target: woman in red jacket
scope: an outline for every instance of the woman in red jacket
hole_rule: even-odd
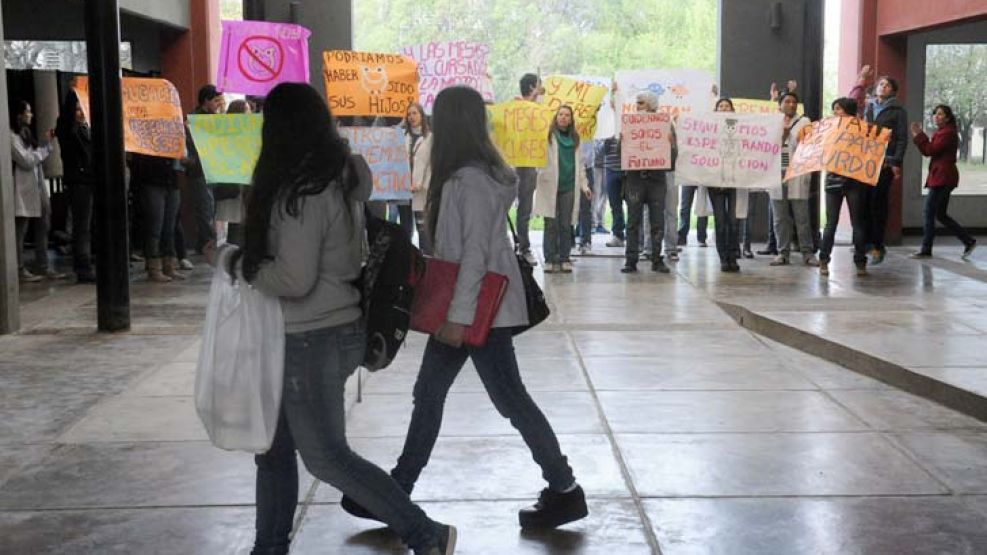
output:
[[[921,250],[913,254],[912,258],[928,258],[932,256],[932,247],[935,235],[935,221],[938,220],[954,233],[963,243],[965,247],[961,258],[967,259],[976,247],[976,240],[957,222],[948,215],[948,206],[951,193],[958,186],[959,176],[956,164],[959,139],[955,117],[951,108],[946,105],[939,105],[934,108],[932,116],[937,128],[931,139],[924,133],[920,124],[912,122],[911,131],[914,142],[922,154],[931,158],[928,175],[925,186],[929,189],[926,199],[924,214],[924,232]]]

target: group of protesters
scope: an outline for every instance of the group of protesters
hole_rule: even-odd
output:
[[[672,165],[668,170],[621,170],[621,136],[580,143],[572,106],[559,106],[546,137],[548,160],[542,168],[515,167],[519,186],[516,215],[520,249],[530,265],[539,264],[531,249],[530,222],[533,215],[544,218],[543,257],[545,273],[572,273],[572,252],[590,253],[593,233],[605,233],[605,201],[609,201],[612,235],[605,245],[625,249],[624,273],[636,273],[639,260],[650,260],[652,271],[670,273],[666,260],[675,261],[688,242],[693,206],[698,217],[696,234],[700,247],[707,247],[708,217],[711,208],[715,226],[715,242],[723,272],[739,272],[739,260],[756,258],[750,239],[757,215],[752,209],[756,197],[767,196],[767,244],[755,254],[771,257],[770,266],[789,266],[794,250],[805,266],[818,267],[821,276],[828,275],[842,204],[845,198],[853,231],[853,259],[858,276],[867,276],[867,264],[881,264],[887,253],[885,239],[892,181],[899,178],[910,133],[919,152],[931,158],[922,247],[912,257],[930,257],[938,219],[964,243],[963,259],[971,255],[977,241],[947,214],[949,196],[960,180],[955,163],[959,136],[951,107],[938,104],[931,115],[937,129],[930,139],[917,122],[908,126],[907,113],[897,100],[898,82],[888,75],[874,80],[873,69],[864,66],[852,91],[831,103],[831,116],[850,117],[890,130],[890,139],[876,185],[868,185],[850,177],[828,171],[825,178],[826,225],[821,237],[810,215],[811,176],[784,177],[810,119],[798,111],[797,83],[790,80],[782,90],[772,83],[770,94],[784,118],[781,142],[781,171],[777,187],[766,191],[681,183],[681,200],[676,186],[674,134]],[[428,181],[420,147],[410,146],[412,160],[414,194],[423,200]],[[525,74],[519,82],[520,98],[535,101],[545,90],[536,74]],[[657,112],[660,99],[651,91],[642,91],[635,99],[638,112]],[[424,119],[419,104],[409,108],[408,129],[420,129]],[[735,111],[729,96],[716,99],[714,111]],[[410,145],[418,145],[418,131],[409,131]]]

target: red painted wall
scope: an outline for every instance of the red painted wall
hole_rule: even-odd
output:
[[[987,17],[987,1],[983,0],[877,0],[877,35],[885,35],[916,31],[947,24],[952,24],[967,20]]]
[[[192,111],[196,105],[198,87],[214,81],[218,64],[221,34],[219,0],[189,0],[191,11],[191,28],[169,40],[165,40],[162,45],[162,76],[172,82],[178,90],[186,113]]]

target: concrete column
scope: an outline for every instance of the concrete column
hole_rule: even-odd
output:
[[[263,15],[267,21],[298,23],[311,30],[312,34],[309,40],[310,54],[310,83],[318,90],[324,94],[325,88],[322,72],[322,52],[326,50],[348,50],[353,48],[352,0],[263,0]],[[292,20],[293,13],[297,21]]]
[[[8,110],[4,109],[0,111],[0,334],[9,334],[17,331],[20,327],[19,308],[19,287],[17,261],[14,216],[13,170],[11,157],[10,126]],[[3,71],[0,71],[0,107],[9,105],[7,90],[6,69],[5,62]],[[0,12],[0,44],[3,40],[3,16]]]

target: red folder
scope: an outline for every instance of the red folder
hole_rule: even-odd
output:
[[[427,258],[425,273],[416,286],[414,299],[412,303],[410,329],[432,335],[445,323],[448,311],[454,295],[459,269],[459,264],[434,258]],[[480,347],[484,345],[507,289],[508,281],[507,276],[487,271],[482,280],[473,323],[467,327],[463,344]]]

